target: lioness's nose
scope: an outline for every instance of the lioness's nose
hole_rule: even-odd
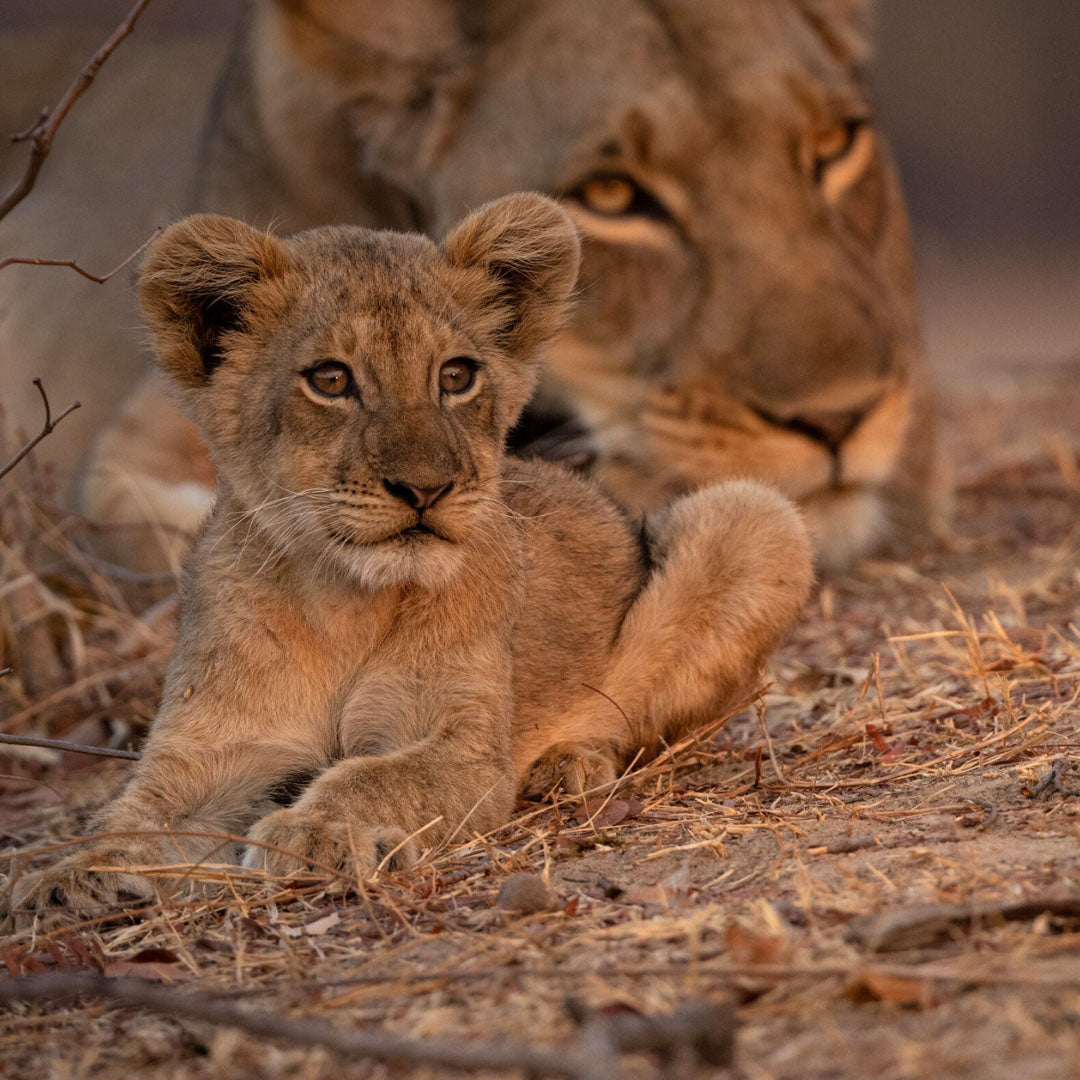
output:
[[[756,407],[754,411],[769,423],[794,431],[822,444],[835,452],[841,445],[858,427],[873,405],[853,410],[829,411],[808,411],[798,415],[783,418]]]
[[[431,507],[452,489],[453,481],[437,487],[422,487],[403,482],[392,481],[384,478],[383,483],[385,489],[392,495],[416,510],[422,511]]]
[[[840,446],[856,429],[865,415],[866,409],[843,411],[809,412],[793,417],[786,422],[788,426],[834,449]]]

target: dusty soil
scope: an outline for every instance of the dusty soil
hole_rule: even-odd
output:
[[[267,881],[218,867],[175,868],[204,883],[195,901],[159,903],[132,919],[4,942],[0,952],[10,972],[101,970],[294,1017],[315,1017],[357,1030],[385,1028],[417,1039],[500,1040],[555,1049],[572,1045],[582,1018],[664,1013],[692,1000],[734,998],[738,1022],[733,1075],[753,1080],[842,1077],[1052,1078],[1080,1074],[1080,773],[1073,768],[1080,732],[1080,479],[1074,439],[1080,430],[1080,364],[979,375],[945,411],[944,430],[959,466],[954,534],[939,544],[864,563],[852,575],[826,581],[774,666],[771,683],[757,705],[628,775],[619,790],[587,801],[524,805],[506,830],[428,858],[417,870],[363,882]],[[129,603],[133,586],[90,571],[81,576],[57,563],[32,585],[38,606],[24,609],[18,629],[24,660],[36,634],[63,642],[51,687],[37,690],[12,677],[0,683],[6,730],[102,743],[132,739],[151,717],[173,609],[167,599],[143,613]],[[15,1004],[0,1011],[0,1071],[4,1077],[359,1077],[391,1075],[390,1067],[84,998],[73,1003]],[[21,749],[2,755],[1,844],[23,856],[77,835],[90,810],[124,779],[127,763]],[[557,900],[552,911],[516,916],[495,905],[502,882],[520,870],[547,876]],[[6,494],[7,523],[43,530],[52,517],[22,491]],[[625,1056],[611,1075],[655,1076],[654,1058]],[[10,569],[4,595],[18,597],[25,577]],[[64,558],[66,522],[46,534]],[[867,917],[898,913],[900,928],[870,924]],[[3,631],[9,656],[16,645],[10,615]]]

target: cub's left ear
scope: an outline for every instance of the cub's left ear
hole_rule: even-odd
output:
[[[482,273],[468,275],[462,286],[463,297],[478,313],[491,315],[493,333],[504,348],[519,356],[528,356],[557,333],[567,317],[581,259],[579,234],[568,214],[553,200],[539,194],[521,193],[486,204],[449,232],[442,247],[449,265]]]
[[[228,335],[243,328],[250,313],[254,288],[258,283],[283,275],[288,265],[285,248],[279,240],[236,219],[203,213],[185,219],[171,226],[154,242],[142,266],[138,282],[139,297],[146,321],[152,332],[158,359],[164,371],[183,387],[197,387],[207,384],[215,369],[226,359]]]

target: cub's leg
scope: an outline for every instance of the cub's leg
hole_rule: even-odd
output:
[[[108,526],[96,540],[96,547],[104,557],[134,569],[151,572],[176,568],[211,509],[215,498],[215,475],[210,457],[196,426],[184,415],[168,393],[162,375],[153,372],[136,389],[115,421],[104,431],[93,448],[82,486],[82,509],[93,523]]]
[[[174,831],[242,834],[265,800],[269,786],[293,772],[302,753],[296,746],[260,739],[217,744],[192,726],[188,732],[155,731],[125,791],[98,816],[94,831],[101,834],[54,865],[40,870],[20,872],[16,866],[7,885],[9,913],[20,928],[39,918],[43,924],[104,913],[129,901],[153,898],[156,888],[152,880],[129,868],[167,864],[194,863],[206,858],[227,862],[233,846],[221,839],[166,835]],[[168,721],[160,717],[156,723],[167,729]]]
[[[457,834],[465,837],[501,826],[510,816],[516,787],[510,758],[508,723],[496,716],[473,713],[443,721],[435,732],[417,742],[382,756],[365,755],[341,761],[321,774],[293,806],[267,814],[252,827],[243,864],[283,875],[316,863],[358,874],[376,866],[396,848],[395,865],[408,865],[417,846],[438,844]],[[417,832],[417,843],[405,841]]]
[[[593,694],[561,728],[567,741],[594,747],[605,745],[620,758],[671,740],[732,708],[753,688],[770,653],[792,625],[809,594],[813,579],[811,545],[802,518],[791,502],[769,488],[750,481],[730,481],[680,498],[651,523],[654,569],[627,614],[613,649],[602,690],[619,708]]]

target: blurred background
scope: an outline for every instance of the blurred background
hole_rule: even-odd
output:
[[[1080,357],[1080,49],[1080,4],[1061,0],[877,0],[873,77],[879,114],[899,159],[915,223],[929,353],[941,381],[971,374],[972,365],[1067,361]],[[131,0],[1,0],[0,29],[55,26],[66,33],[99,32],[102,38],[124,17]],[[138,36],[194,37],[226,40],[242,8],[241,0],[155,0],[139,25]],[[55,73],[58,93],[85,58],[73,55],[66,69]],[[137,46],[138,37],[109,62],[118,66]]]

